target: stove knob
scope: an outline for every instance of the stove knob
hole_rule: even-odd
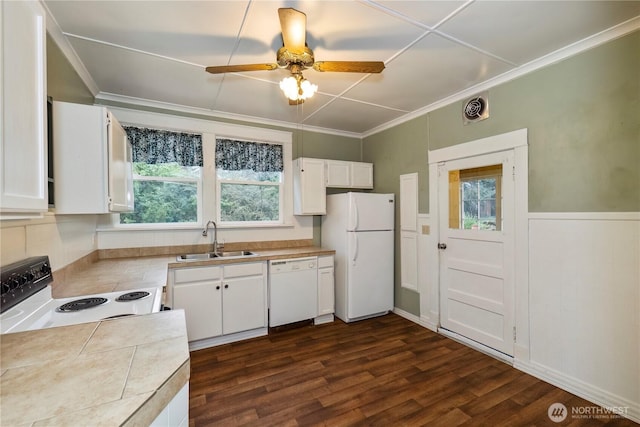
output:
[[[51,271],[51,269],[48,263],[44,263],[41,268],[40,271],[45,275],[49,274]]]
[[[4,295],[5,293],[9,292],[10,288],[8,282],[4,282],[1,284],[1,288],[0,293]]]
[[[31,272],[27,272],[24,276],[25,280],[28,282],[29,282],[33,281],[34,277],[34,274]]]

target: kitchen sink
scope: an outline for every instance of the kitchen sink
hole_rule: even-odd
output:
[[[223,251],[218,253],[211,252],[192,254],[186,254],[177,256],[176,260],[180,262],[195,261],[199,261],[211,259],[222,258],[237,258],[257,256],[259,254],[249,251]]]

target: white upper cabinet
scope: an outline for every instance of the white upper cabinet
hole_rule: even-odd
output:
[[[326,174],[326,187],[373,189],[373,164],[369,163],[334,160],[324,159]]]
[[[0,210],[3,218],[39,215],[48,210],[47,189],[46,112],[46,39],[44,10],[39,2],[31,1],[2,1],[0,5],[0,121]]]
[[[351,188],[373,189],[373,164],[369,163],[357,162],[350,162],[351,166]]]
[[[326,188],[331,187],[340,188],[373,189],[373,164],[370,163],[300,157],[294,161],[294,215],[326,215]]]
[[[340,187],[345,188],[351,186],[351,171],[350,162],[346,161],[332,160],[325,160],[326,182],[327,187]]]
[[[132,151],[130,143],[123,128],[114,116],[105,107],[59,102],[53,103],[55,211],[60,214],[94,214],[132,211],[134,207],[132,173]]]
[[[294,161],[294,178],[293,182],[294,192],[294,215],[322,215],[326,214],[326,198],[325,175],[325,169],[324,160],[320,159],[306,158],[299,158]]]

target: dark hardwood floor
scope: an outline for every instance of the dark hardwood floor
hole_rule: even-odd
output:
[[[582,425],[639,426],[629,420],[620,418],[578,418],[571,415],[572,407],[594,407],[591,403],[515,369],[502,362],[435,333],[394,314],[349,324],[337,320],[330,324],[293,329],[250,340],[192,352],[190,390],[190,426],[274,425],[279,426],[421,426],[519,426]],[[566,406],[569,414],[564,421],[555,424],[547,415],[549,406],[557,402]]]

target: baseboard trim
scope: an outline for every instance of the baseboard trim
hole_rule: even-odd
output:
[[[515,368],[578,396],[604,408],[625,408],[627,412],[618,414],[640,424],[640,403],[634,402],[593,386],[589,384],[535,362],[525,362],[516,360],[514,364]]]
[[[512,366],[514,365],[514,361],[513,357],[481,344],[477,342],[451,331],[443,328],[438,328],[438,333],[460,343],[472,348],[485,354],[508,364]]]

